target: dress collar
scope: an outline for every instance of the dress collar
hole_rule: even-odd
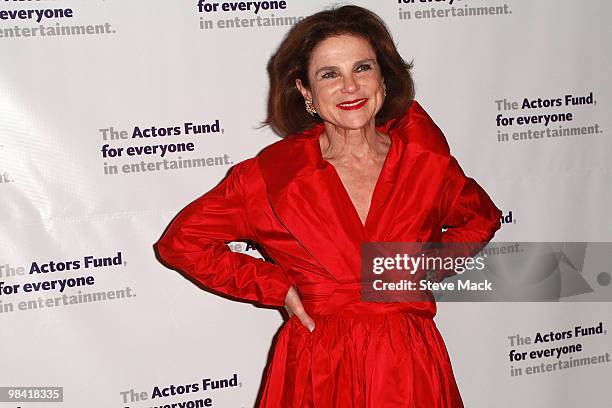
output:
[[[383,210],[391,196],[402,167],[409,167],[415,156],[406,154],[409,150],[416,154],[422,150],[433,150],[448,151],[448,146],[442,134],[417,102],[413,101],[405,114],[376,128],[391,137],[391,145],[375,187],[365,227],[362,223],[341,181],[332,165],[322,157],[319,138],[324,130],[324,124],[319,124],[301,133],[292,135],[265,148],[257,157],[258,165],[266,186],[266,193],[274,213],[291,234],[308,250],[311,255],[339,281],[355,281],[354,272],[346,276],[344,271],[360,271],[359,258],[353,255],[359,253],[361,242],[382,239],[385,230],[390,228],[382,222]],[[339,251],[330,251],[335,247]],[[386,217],[387,221],[393,217]]]

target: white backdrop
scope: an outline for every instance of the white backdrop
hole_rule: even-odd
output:
[[[0,4],[0,287],[0,387],[63,387],[63,402],[0,402],[6,407],[123,407],[192,406],[245,407],[254,405],[271,342],[283,319],[277,311],[229,301],[206,292],[156,261],[152,247],[174,215],[188,203],[215,185],[233,163],[246,159],[278,139],[268,128],[257,128],[265,116],[267,85],[266,63],[292,23],[333,3],[326,1],[257,1],[260,10],[230,11],[240,1],[218,0],[217,12],[198,12],[198,1],[57,1],[49,2],[6,1]],[[417,99],[444,132],[453,152],[468,175],[477,180],[502,210],[506,220],[495,241],[612,241],[611,138],[609,74],[612,70],[610,46],[612,5],[604,1],[502,0],[395,1],[354,1],[378,13],[388,24],[404,59],[413,60]],[[526,368],[530,363],[510,363],[509,350],[531,351],[529,346],[511,347],[508,336],[572,330],[576,326],[612,325],[609,303],[520,303],[476,304],[440,303],[436,322],[444,337],[466,407],[612,407],[609,389],[612,372],[609,362],[539,374],[511,376],[511,366]],[[580,358],[612,352],[608,331],[584,339]],[[127,155],[145,146],[193,143],[191,151]],[[517,124],[524,116],[571,115],[571,121]],[[133,132],[171,127],[171,135],[133,138]],[[225,388],[203,390],[205,380],[232,379]],[[115,259],[119,265],[90,266],[85,259]],[[205,133],[185,134],[185,124],[207,125]],[[63,280],[70,287],[45,288],[39,282]],[[45,265],[56,272],[30,273],[33,267]],[[193,164],[193,168],[172,168],[181,159]],[[527,131],[543,137],[515,141]],[[583,98],[581,104],[566,103],[566,95]],[[551,107],[537,107],[538,100],[556,100]],[[577,129],[574,135],[555,136],[564,129]],[[245,244],[237,244],[233,250],[245,251]],[[190,393],[177,386],[192,384]],[[168,396],[155,396],[166,387]],[[110,157],[120,147],[123,155]]]

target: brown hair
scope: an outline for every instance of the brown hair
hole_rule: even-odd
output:
[[[382,19],[374,13],[362,7],[350,5],[322,11],[312,15],[298,22],[287,34],[274,55],[270,59],[267,67],[270,80],[270,86],[268,100],[268,115],[264,124],[269,125],[278,135],[285,136],[303,131],[310,128],[322,120],[318,115],[312,116],[305,110],[304,99],[294,82],[298,77],[305,86],[309,88],[308,75],[308,66],[313,49],[322,41],[329,37],[345,34],[357,35],[367,40],[375,51],[380,69],[386,85],[387,93],[384,103],[376,117],[377,126],[403,113],[414,99],[414,86],[410,70],[413,64],[403,60],[396,48],[390,33]]]

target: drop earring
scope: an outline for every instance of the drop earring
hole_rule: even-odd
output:
[[[307,112],[311,115],[314,116],[317,112],[313,104],[311,99],[305,99],[305,104]]]
[[[386,87],[384,80],[382,82],[383,93],[385,97],[387,96],[387,92]]]

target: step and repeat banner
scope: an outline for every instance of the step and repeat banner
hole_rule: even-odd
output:
[[[328,1],[195,1],[95,0],[5,1],[0,8],[0,407],[253,407],[272,341],[284,319],[279,311],[228,300],[207,292],[158,262],[152,247],[178,210],[217,184],[233,164],[250,157],[280,138],[260,123],[265,119],[268,84],[266,64],[285,34],[300,19],[334,4]],[[386,21],[405,60],[414,62],[416,98],[446,135],[452,152],[467,173],[481,184],[504,214],[494,241],[612,242],[611,137],[611,5],[606,1],[432,0],[353,1],[377,13]],[[446,342],[465,407],[611,407],[612,351],[610,302],[554,302],[439,302],[436,322]],[[610,288],[611,264],[583,278],[588,291]],[[235,241],[230,249],[261,258],[255,247]]]

